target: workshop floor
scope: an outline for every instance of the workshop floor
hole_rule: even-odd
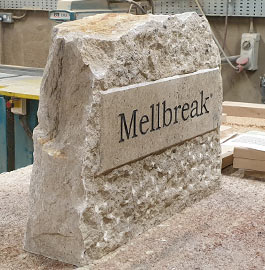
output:
[[[64,270],[73,269],[73,267],[39,256],[26,253],[23,249],[23,242],[24,234],[27,218],[29,185],[32,166],[31,166],[8,173],[0,174],[0,270],[57,270],[62,269]]]
[[[199,270],[234,269],[243,270],[265,269],[265,182],[247,179],[243,178],[241,171],[234,171],[231,167],[223,172],[229,176],[223,175],[221,187],[216,193],[180,213],[177,214],[167,221],[136,238],[129,244],[119,249],[111,255],[86,269],[105,269],[112,270],[125,269],[139,270],[152,269],[159,269],[179,270],[184,269]],[[22,245],[27,213],[27,201],[31,166],[9,173],[0,175],[0,270],[53,270],[58,269],[67,270],[75,267],[63,264],[40,256],[29,254],[23,251]]]

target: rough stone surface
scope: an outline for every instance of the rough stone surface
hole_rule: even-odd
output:
[[[220,62],[219,53],[212,39],[208,24],[195,13],[171,16],[100,15],[55,27],[52,45],[42,84],[39,112],[39,126],[34,130],[35,157],[30,190],[30,208],[25,243],[25,250],[74,264],[83,265],[100,258],[142,232],[166,219],[177,211],[212,192],[218,186],[220,175],[220,159],[219,132],[214,130],[206,134],[121,167],[103,175],[96,175],[100,165],[100,133],[101,129],[100,116],[101,103],[100,92],[108,89],[195,72],[199,70],[217,68]]]
[[[242,269],[251,270],[260,270],[264,269],[265,261],[265,224],[264,181],[259,181],[245,177],[243,172],[237,171],[232,173],[230,168],[228,174],[233,176],[222,176],[221,188],[217,192],[187,208],[180,213],[176,213],[173,217],[137,237],[128,244],[120,248],[88,267],[78,268],[78,270],[151,270],[238,270]]]

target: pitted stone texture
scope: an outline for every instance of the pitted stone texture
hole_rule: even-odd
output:
[[[171,216],[178,211],[200,199],[205,197],[215,190],[219,183],[220,173],[220,162],[219,137],[218,132],[214,131],[199,137],[197,137],[180,145],[173,147],[159,154],[150,156],[140,161],[127,165],[115,170],[110,173],[92,180],[87,187],[87,191],[93,192],[93,196],[89,196],[87,202],[88,207],[85,212],[82,219],[83,226],[81,226],[83,236],[86,240],[84,242],[85,249],[92,259],[97,259],[114,250],[123,243],[126,243],[130,239]],[[90,177],[88,172],[87,177]]]
[[[208,23],[194,13],[186,13],[175,16],[149,16],[117,15],[113,14],[100,16],[90,17],[68,24],[64,24],[57,28],[57,38],[62,37],[70,42],[75,40],[75,46],[77,46],[85,64],[89,65],[96,79],[100,84],[101,90],[122,86],[160,79],[180,74],[192,73],[200,69],[215,68],[220,64],[219,52],[212,38]]]
[[[220,175],[220,161],[219,136],[216,130],[183,144],[160,152],[136,162],[128,164],[105,175],[96,176],[100,163],[100,113],[101,103],[99,91],[122,86],[169,77],[174,75],[194,72],[202,69],[218,67],[220,61],[219,52],[212,39],[207,22],[194,13],[170,16],[165,16],[101,15],[57,26],[54,32],[53,41],[43,79],[38,117],[39,125],[34,132],[35,158],[31,183],[30,198],[30,210],[25,242],[25,250],[74,264],[83,265],[101,257],[126,242],[131,238],[170,216],[174,212],[211,192],[217,186]]]

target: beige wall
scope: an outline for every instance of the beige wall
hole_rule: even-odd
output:
[[[12,24],[2,24],[2,47],[3,51],[2,56],[2,64],[29,66],[36,67],[44,67],[47,58],[50,40],[50,34],[52,26],[56,24],[48,19],[48,12],[40,11],[28,11],[25,18]],[[224,86],[224,100],[251,102],[261,103],[261,93],[259,85],[259,77],[265,73],[265,18],[254,18],[254,29],[261,34],[259,61],[259,70],[255,72],[245,71],[239,74],[235,72],[225,63],[222,70]],[[249,31],[249,18],[229,18],[227,42],[226,51],[228,55],[238,55],[240,51],[241,34]],[[224,17],[210,17],[209,20],[218,39],[222,44],[224,32]],[[18,15],[23,14],[23,11],[16,11]]]
[[[17,20],[12,24],[2,24],[2,64],[25,66],[38,67],[44,67],[46,62],[49,48],[51,28],[55,23],[49,20],[48,19],[48,12],[42,11],[27,11],[26,17],[21,20]],[[24,13],[23,11],[16,11],[14,15],[20,15]],[[7,12],[15,12],[13,11],[4,11]]]

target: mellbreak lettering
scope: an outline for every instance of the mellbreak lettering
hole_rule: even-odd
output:
[[[138,109],[133,110],[130,116],[126,117],[124,113],[120,113],[118,116],[120,121],[120,143],[137,137],[143,135],[145,135],[149,132],[154,132],[162,128],[177,124],[181,121],[186,121],[191,118],[201,117],[202,115],[210,113],[207,107],[208,103],[207,101],[212,97],[212,95],[205,97],[204,93],[205,92],[201,91],[197,101],[196,99],[190,103],[186,102],[182,104],[178,104],[174,107],[168,107],[166,100],[163,101],[156,104],[151,104],[148,109],[148,113],[140,115]]]

